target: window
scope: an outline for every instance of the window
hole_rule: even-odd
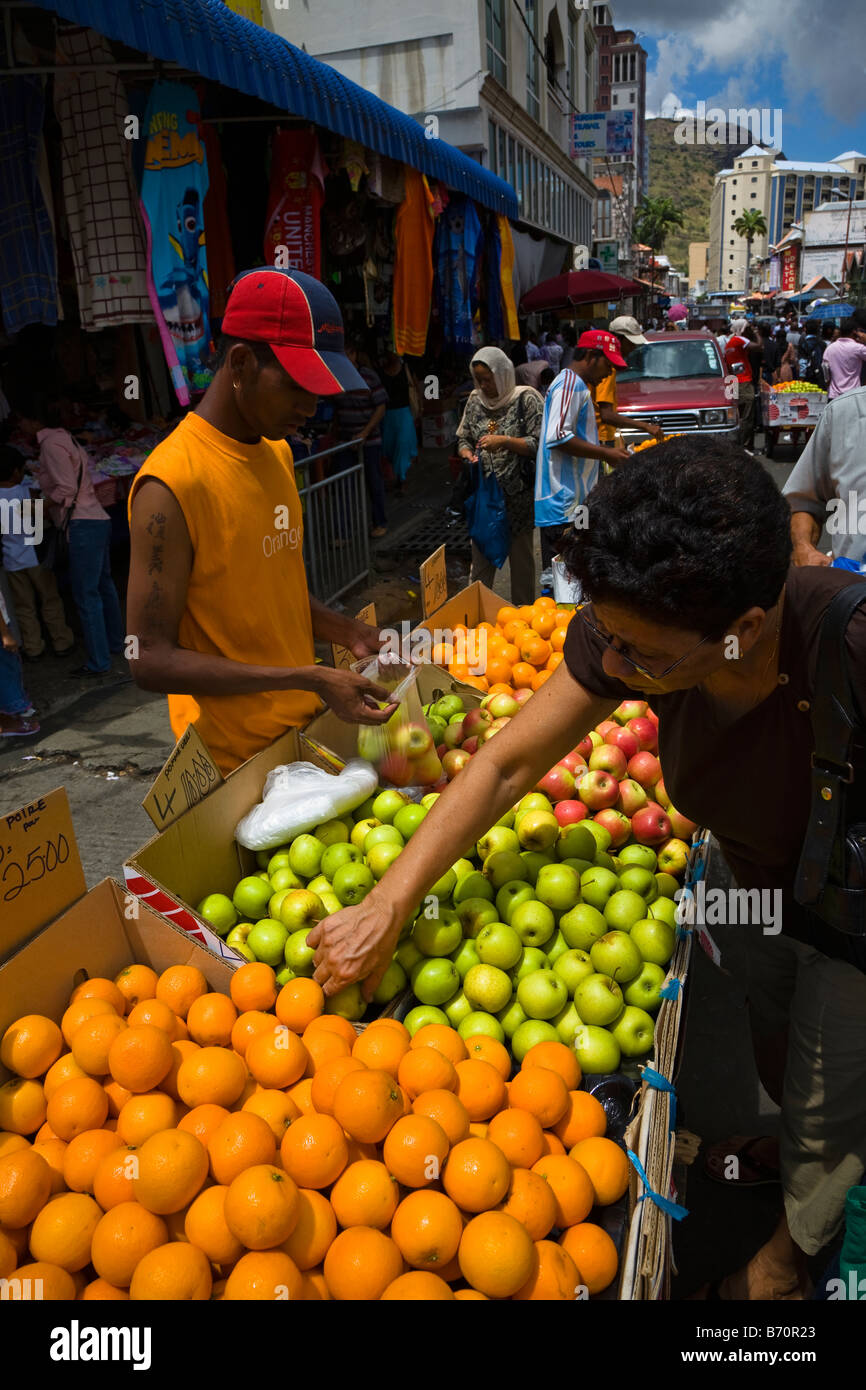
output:
[[[507,73],[505,27],[505,8],[506,0],[485,0],[485,12],[487,67],[493,77],[503,85],[507,85]]]
[[[531,175],[529,187],[530,197],[530,216],[533,221],[539,220],[539,194],[538,183],[539,179],[538,160],[536,156],[532,154],[531,159]]]
[[[632,52],[629,57],[629,80],[634,81],[636,77],[636,55]]]
[[[497,137],[495,124],[492,120],[488,120],[488,154],[489,166],[493,172],[498,172],[497,157]]]
[[[596,197],[596,239],[600,240],[609,239],[611,235],[612,220],[611,209],[611,196],[608,191],[600,190]]]
[[[504,128],[498,128],[498,173],[503,178],[507,178],[507,137]]]
[[[614,94],[611,99],[612,105],[618,105],[618,95]]]
[[[634,91],[632,91],[629,96],[629,101],[631,105],[635,105],[635,99],[636,95]]]
[[[509,135],[508,140],[508,182],[514,187],[516,183],[515,160],[515,138]]]
[[[526,18],[530,31],[527,35],[526,100],[526,108],[529,115],[538,122],[540,118],[539,77],[538,51],[540,27],[540,0],[525,0]]]
[[[567,35],[567,69],[565,86],[570,98],[575,105],[577,105],[578,87],[578,77],[576,69],[576,42],[577,20],[569,8]]]
[[[757,195],[755,194],[757,193],[753,192],[749,195],[751,199],[755,199]]]
[[[753,183],[757,182],[758,178],[758,176],[751,176],[750,181]]]
[[[751,163],[751,167],[758,167],[758,161],[756,160],[752,160]]]
[[[526,215],[525,188],[525,151],[523,146],[518,141],[517,150],[517,191],[520,210],[522,215]]]
[[[584,109],[592,109],[594,104],[595,96],[594,63],[594,54],[592,49],[587,46],[585,50],[585,80]],[[582,104],[576,101],[577,106]]]

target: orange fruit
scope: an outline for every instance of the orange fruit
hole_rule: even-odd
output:
[[[492,1117],[489,1123],[486,1137],[500,1148],[512,1166],[528,1169],[542,1157],[544,1146],[542,1127],[535,1115],[525,1110],[508,1107]]]
[[[353,1138],[366,1143],[380,1143],[404,1112],[404,1095],[394,1077],[384,1070],[366,1070],[359,1072],[348,1073],[338,1085],[334,1095],[334,1118]]]
[[[292,1259],[284,1251],[268,1250],[247,1253],[241,1257],[228,1276],[223,1297],[227,1301],[298,1301],[302,1296],[302,1279],[299,1269]]]
[[[69,1141],[64,1152],[62,1169],[65,1185],[71,1191],[88,1193],[92,1195],[96,1170],[104,1157],[123,1146],[123,1141],[117,1133],[104,1129],[95,1129],[82,1132]]]
[[[47,1202],[52,1188],[52,1171],[44,1156],[28,1148],[7,1153],[0,1158],[0,1225],[13,1229],[25,1228],[32,1221]]]
[[[510,1055],[506,1047],[495,1039],[485,1035],[474,1035],[465,1039],[469,1060],[481,1060],[487,1062],[497,1070],[505,1082],[511,1075],[512,1063]]]
[[[535,1240],[532,1270],[526,1282],[512,1297],[518,1301],[573,1301],[576,1297],[582,1282],[580,1273],[572,1257],[564,1247],[553,1241]]]
[[[32,1141],[34,1145],[43,1143],[59,1138],[47,1122],[44,1122],[36,1133]]]
[[[567,635],[567,627],[559,625],[552,630],[550,637],[550,643],[554,654],[562,653]]]
[[[316,981],[306,978],[295,978],[282,987],[275,1002],[275,1013],[280,1022],[299,1034],[316,1018],[323,1014],[325,1001],[323,990]]]
[[[0,1086],[0,1130],[22,1135],[28,1135],[36,1133],[46,1120],[46,1102],[43,1088],[39,1081],[33,1079],[14,1078]]]
[[[171,1129],[150,1136],[136,1153],[138,1171],[133,1183],[134,1197],[151,1212],[162,1215],[178,1212],[192,1201],[206,1180],[208,1173],[208,1152],[195,1136],[180,1129]]]
[[[288,1127],[302,1112],[289,1096],[277,1089],[259,1089],[243,1102],[242,1111],[261,1117],[268,1125],[278,1147]]]
[[[58,1088],[48,1103],[46,1116],[48,1123],[57,1136],[67,1142],[87,1130],[99,1129],[103,1126],[108,1114],[108,1097],[99,1082],[89,1077],[67,1081]]]
[[[522,635],[517,644],[520,652],[521,662],[526,662],[538,669],[544,666],[551,654],[552,649],[549,642],[531,629]]]
[[[241,1056],[245,1055],[246,1049],[253,1037],[263,1032],[271,1031],[274,1026],[274,1015],[258,1010],[251,1010],[240,1013],[232,1029],[231,1038],[231,1048]]]
[[[537,672],[534,666],[524,661],[519,661],[513,666],[512,677],[512,681],[515,689],[531,688]]]
[[[531,683],[531,688],[533,692],[537,692],[553,673],[552,671],[545,668],[536,674]]]
[[[607,1232],[595,1224],[585,1221],[567,1228],[560,1237],[559,1243],[571,1256],[580,1273],[580,1280],[586,1287],[591,1296],[600,1293],[610,1285],[617,1276],[618,1256],[615,1243]]]
[[[470,1122],[469,1131],[470,1136],[478,1138],[486,1138],[488,1129],[487,1123],[477,1122]]]
[[[400,1197],[397,1181],[385,1164],[374,1160],[360,1160],[348,1166],[334,1185],[330,1197],[330,1204],[341,1227],[363,1226],[383,1230],[388,1227],[397,1208]]]
[[[251,1040],[247,1047],[244,1060],[251,1074],[261,1086],[271,1089],[281,1089],[291,1086],[303,1076],[309,1061],[309,1053],[297,1034],[281,1023],[276,1023],[269,1032],[263,1031]]]
[[[479,1212],[491,1209],[503,1200],[510,1184],[511,1168],[501,1150],[488,1139],[470,1138],[455,1145],[450,1152],[443,1169],[442,1180],[446,1192],[461,1209],[468,1212]]]
[[[344,1036],[335,1032],[321,1028],[308,1027],[304,1032],[302,1041],[309,1057],[308,1069],[311,1075],[335,1060],[351,1056],[351,1047]]]
[[[231,1042],[232,1030],[237,1019],[238,1012],[233,1002],[226,995],[216,992],[202,994],[192,1002],[186,1017],[186,1021],[190,1036],[197,1044],[204,1046],[215,1045],[228,1047]]]
[[[179,1108],[171,1097],[159,1091],[130,1096],[117,1117],[117,1133],[122,1141],[129,1146],[138,1147],[153,1134],[176,1127],[179,1117]]]
[[[115,1039],[111,1046],[108,1058],[109,1070],[113,1080],[134,1093],[148,1092],[159,1086],[171,1068],[173,1060],[172,1044],[168,1035],[159,1028],[147,1024],[129,1027]]]
[[[260,1251],[270,1249],[282,1244],[292,1234],[298,1219],[298,1188],[290,1175],[273,1165],[255,1165],[241,1172],[229,1186],[224,1208],[225,1220],[230,1230],[247,1249]]]
[[[422,1271],[412,1271],[400,1276],[389,1285],[381,1296],[381,1301],[453,1301],[455,1296],[448,1284],[439,1276],[433,1273]]]
[[[497,1209],[508,1213],[524,1225],[533,1241],[544,1239],[553,1228],[556,1217],[556,1201],[551,1187],[540,1175],[525,1168],[515,1168],[512,1173],[511,1182],[505,1199]]]
[[[411,1114],[398,1120],[386,1136],[383,1147],[383,1160],[387,1169],[400,1184],[413,1189],[427,1187],[438,1181],[450,1147],[446,1133],[436,1121],[424,1116]]]
[[[468,683],[470,678],[469,666],[464,662],[459,662],[453,661],[448,664],[447,670],[452,677],[462,683]]]
[[[331,1201],[318,1191],[298,1189],[297,1220],[291,1235],[281,1244],[280,1249],[290,1257],[301,1271],[306,1271],[320,1265],[330,1245],[337,1233],[337,1218]],[[340,1184],[342,1177],[335,1186],[334,1191]]]
[[[403,1271],[402,1256],[394,1241],[380,1231],[369,1227],[355,1226],[340,1232],[330,1246],[324,1260],[324,1276],[332,1298],[339,1301],[378,1301],[385,1290]]]
[[[116,976],[114,982],[124,999],[127,1012],[142,1000],[155,997],[158,978],[157,973],[147,965],[134,964],[127,967]]]
[[[11,1152],[30,1147],[30,1141],[22,1135],[15,1133],[0,1131],[0,1158]]]
[[[110,1119],[116,1119],[124,1105],[132,1097],[133,1093],[109,1078],[103,1078],[102,1083],[108,1098],[109,1106],[108,1114]]]
[[[161,1029],[172,1040],[177,1039],[180,1035],[178,1031],[178,1017],[164,1001],[155,998],[141,1001],[130,1010],[127,1020],[130,1026],[148,1025]]]
[[[146,1254],[167,1242],[168,1232],[165,1222],[158,1216],[148,1211],[135,1201],[128,1201],[115,1206],[100,1218],[92,1236],[91,1261],[97,1274],[115,1288],[128,1288],[137,1264]]]
[[[432,665],[447,668],[453,659],[454,651],[453,647],[449,644],[445,643],[437,643],[432,646],[431,650],[430,661]]]
[[[505,683],[495,682],[490,685],[489,694],[505,694],[509,695],[513,694],[513,689],[510,683]]]
[[[398,1082],[411,1102],[420,1094],[434,1090],[445,1090],[451,1092],[456,1092],[458,1081],[454,1064],[435,1047],[410,1048],[400,1062],[397,1075]]]
[[[242,1244],[232,1233],[226,1224],[224,1210],[228,1187],[224,1185],[216,1185],[203,1189],[187,1209],[184,1218],[184,1233],[188,1242],[201,1250],[214,1265],[232,1265],[245,1253]]]
[[[68,1302],[76,1299],[77,1291],[75,1281],[70,1273],[55,1263],[38,1261],[18,1266],[14,1276],[24,1285],[38,1291],[39,1298],[44,1301],[61,1301]]]
[[[68,1006],[62,1017],[60,1026],[66,1045],[70,1047],[75,1033],[80,1026],[90,1018],[100,1014],[116,1014],[116,1010],[106,999],[85,997],[77,1000]]]
[[[86,1285],[79,1297],[83,1301],[129,1301],[129,1295],[126,1289],[117,1288],[101,1278],[97,1278]]]
[[[348,1164],[348,1150],[345,1135],[337,1119],[329,1115],[309,1114],[295,1121],[285,1132],[280,1147],[280,1156],[284,1169],[300,1187],[317,1190],[333,1184]]]
[[[565,1155],[567,1152],[563,1143],[553,1131],[543,1131],[544,1145],[543,1157],[551,1155]]]
[[[517,617],[517,608],[511,605],[504,605],[497,610],[496,619],[496,624],[501,628]]]
[[[545,1041],[536,1044],[528,1050],[524,1057],[521,1069],[525,1070],[540,1066],[556,1072],[561,1076],[569,1091],[576,1091],[582,1078],[581,1070],[574,1051],[562,1042]]]
[[[335,1091],[345,1075],[349,1073],[366,1069],[363,1062],[351,1056],[340,1056],[326,1063],[316,1070],[312,1078],[310,1093],[313,1107],[318,1113],[333,1114],[333,1102]]]
[[[397,1078],[401,1060],[409,1050],[411,1041],[408,1032],[404,1035],[395,1029],[380,1024],[372,1023],[359,1035],[352,1049],[352,1056],[370,1069],[376,1069],[388,1072],[393,1078]]]
[[[303,1040],[309,1048],[306,1034],[316,1035],[321,1031],[333,1033],[341,1037],[347,1044],[350,1051],[354,1044],[357,1034],[352,1024],[339,1014],[323,1014],[312,1021],[304,1031]]]
[[[630,1165],[624,1150],[612,1140],[603,1137],[591,1136],[579,1141],[569,1151],[569,1157],[579,1163],[589,1176],[595,1196],[595,1204],[601,1206],[611,1205],[622,1197],[628,1188]]]
[[[401,1201],[391,1220],[391,1236],[407,1263],[414,1268],[443,1271],[456,1255],[463,1229],[463,1218],[455,1202],[441,1192],[420,1190],[411,1193]]]
[[[501,631],[508,644],[516,644],[528,628],[528,624],[522,617],[516,616],[508,620],[501,625]]]
[[[277,997],[277,990],[275,973],[271,967],[261,962],[250,962],[241,966],[232,976],[230,984],[231,999],[241,1013],[252,1011],[266,1011],[272,1008]]]
[[[499,1071],[489,1061],[467,1059],[456,1064],[458,1081],[457,1096],[464,1106],[471,1121],[485,1121],[506,1105],[508,1098],[504,1080]]]
[[[195,1136],[203,1146],[207,1147],[212,1137],[228,1117],[230,1113],[226,1107],[214,1104],[203,1104],[190,1109],[177,1123],[177,1128]]]
[[[47,1163],[51,1172],[51,1196],[68,1189],[64,1174],[64,1158],[69,1145],[60,1139],[50,1138],[43,1141],[34,1140],[32,1151],[39,1154]],[[107,1131],[94,1131],[99,1134]]]
[[[303,1115],[315,1113],[311,1098],[312,1078],[306,1077],[288,1089],[287,1094]]]
[[[202,971],[196,967],[189,965],[172,965],[159,976],[156,987],[156,998],[169,1006],[176,1015],[185,1019],[193,1002],[208,993],[208,983]]]
[[[6,1029],[0,1041],[0,1063],[19,1077],[33,1079],[44,1075],[59,1057],[63,1046],[63,1036],[57,1024],[42,1014],[28,1014],[18,1019]]]
[[[589,1176],[579,1163],[567,1156],[552,1155],[541,1159],[530,1170],[544,1178],[552,1188],[556,1202],[556,1225],[562,1229],[584,1220],[594,1205],[594,1192]]]
[[[429,1024],[419,1029],[412,1038],[411,1045],[412,1049],[430,1046],[434,1047],[455,1065],[468,1058],[468,1052],[464,1043],[455,1030],[443,1025]]]
[[[509,641],[500,649],[500,655],[509,662],[513,670],[514,665],[519,661],[519,651],[516,643]],[[513,696],[514,692],[513,678],[510,678],[510,682],[504,692]]]
[[[413,1114],[426,1116],[436,1121],[445,1132],[452,1146],[467,1138],[470,1132],[470,1120],[465,1108],[456,1095],[449,1090],[434,1090],[423,1092],[416,1097],[411,1106]]]
[[[248,1112],[240,1111],[228,1116],[210,1138],[207,1146],[211,1172],[217,1183],[227,1187],[239,1173],[256,1164],[275,1164],[277,1151],[275,1139],[270,1127],[262,1117]]]
[[[101,1158],[96,1167],[93,1179],[93,1196],[104,1212],[121,1203],[134,1200],[134,1179],[138,1171],[138,1156],[131,1148],[124,1146],[110,1151]]]
[[[187,1242],[170,1242],[157,1247],[145,1254],[136,1267],[130,1283],[130,1298],[134,1301],[206,1301],[210,1299],[213,1283],[210,1265],[204,1253],[197,1247]]]
[[[564,653],[555,651],[549,657],[545,667],[545,672],[553,672],[561,665],[564,659]]]
[[[485,673],[489,683],[496,684],[510,684],[512,672],[512,665],[500,652],[489,653]]]
[[[247,1070],[243,1059],[228,1049],[217,1047],[205,1047],[184,1059],[177,1073],[177,1087],[181,1101],[192,1108],[207,1103],[231,1107],[241,1096],[247,1081]]]
[[[592,1136],[604,1136],[607,1128],[607,1116],[601,1103],[587,1091],[569,1090],[569,1107],[565,1114],[554,1126],[554,1132],[566,1149],[570,1149],[582,1139]]]
[[[126,1010],[126,998],[115,982],[105,977],[92,977],[77,985],[70,996],[70,1004],[81,998],[102,998],[107,1000],[119,1015],[123,1016]]]
[[[64,1081],[77,1078],[81,1078],[87,1075],[75,1060],[71,1052],[67,1052],[62,1054],[49,1069],[42,1081],[46,1102]]]
[[[513,1217],[499,1211],[484,1211],[471,1219],[463,1231],[458,1252],[458,1259],[462,1275],[472,1287],[492,1298],[510,1298],[526,1283],[532,1272],[535,1254],[533,1244],[525,1228]]]
[[[528,1111],[536,1116],[542,1128],[551,1128],[564,1117],[569,1107],[569,1093],[565,1082],[559,1074],[544,1067],[531,1067],[519,1072],[511,1083],[508,1102],[510,1107]]]
[[[556,625],[555,612],[551,612],[549,609],[536,614],[530,623],[531,629],[541,637],[545,639],[550,639]]]
[[[181,1065],[187,1058],[200,1050],[199,1044],[189,1039],[176,1039],[171,1042],[171,1064],[169,1069],[160,1084],[160,1089],[164,1091],[176,1101],[180,1103],[180,1098],[177,1088],[177,1075]]]
[[[29,1245],[34,1259],[58,1265],[72,1274],[90,1263],[92,1237],[103,1213],[95,1201],[88,1195],[77,1193],[63,1193],[52,1199],[37,1215],[31,1227]]]

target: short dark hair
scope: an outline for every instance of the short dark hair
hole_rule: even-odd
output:
[[[575,348],[573,361],[579,361],[589,359],[595,359],[606,356],[600,349],[587,347],[581,348]]]
[[[778,600],[791,559],[790,507],[764,468],[735,443],[681,436],[640,454],[602,479],[587,497],[588,521],[582,529],[570,528],[562,552],[567,569],[579,581],[587,599],[625,606],[652,622],[697,632],[719,641],[732,621],[754,604],[768,611]]]
[[[225,365],[232,347],[239,344],[246,347],[254,354],[259,365],[264,366],[274,363],[276,359],[270,347],[264,342],[239,338],[231,336],[221,335],[218,340],[209,364],[211,371],[216,372]]]
[[[820,331],[820,320],[813,318],[808,318],[803,326],[803,330],[806,335],[817,336]]]
[[[854,308],[851,318],[856,324],[860,331],[866,331],[866,308],[858,306]]]
[[[6,482],[20,470],[26,469],[26,461],[23,455],[12,446],[4,444],[0,448],[0,482]]]
[[[839,335],[845,337],[852,336],[859,331],[862,331],[853,314],[843,319],[839,325]]]
[[[34,388],[23,392],[16,399],[15,404],[16,412],[21,417],[39,422],[46,427],[55,428],[60,426],[61,420],[59,404],[44,391]]]

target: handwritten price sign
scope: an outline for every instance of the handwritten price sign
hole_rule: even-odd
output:
[[[79,857],[65,789],[58,790],[0,818],[0,955],[7,953],[57,916],[87,890]]]
[[[165,828],[202,800],[224,780],[194,726],[190,725],[182,736],[142,803],[158,831]]]
[[[441,545],[420,567],[420,576],[422,592],[422,606],[424,618],[428,618],[447,601],[447,578],[445,554],[445,546]]]
[[[335,668],[349,670],[357,658],[348,649],[336,644],[332,644],[332,660]],[[357,620],[372,626],[376,626],[376,618],[375,603],[370,603],[360,610],[356,616]]]

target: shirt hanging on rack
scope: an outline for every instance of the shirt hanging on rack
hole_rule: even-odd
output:
[[[320,218],[326,170],[315,130],[308,129],[276,129],[273,137],[270,188],[264,240],[264,256],[267,264],[300,271],[321,278],[321,237]]]
[[[51,223],[39,184],[38,155],[42,134],[44,110],[43,81],[38,77],[6,78],[0,85],[0,205],[3,209],[3,221],[0,230],[0,309],[5,332],[11,335],[32,324],[54,325],[57,321],[57,285],[54,240]]]
[[[433,276],[432,246],[435,227],[432,206],[433,199],[426,177],[416,170],[406,166],[406,196],[395,217],[396,253],[394,275],[393,303],[395,353],[419,356],[425,352],[430,311]]]

